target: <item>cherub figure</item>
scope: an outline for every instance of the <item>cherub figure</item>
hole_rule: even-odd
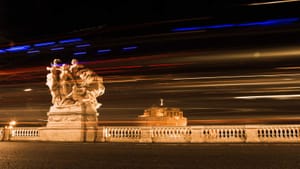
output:
[[[80,64],[79,63],[77,59],[72,59],[70,68],[69,69],[71,73],[76,84],[76,85],[78,84],[77,81],[79,79],[79,75],[78,74],[79,70],[84,68],[84,66]]]
[[[61,69],[60,71],[60,67],[59,63],[62,61],[59,59],[55,59],[54,59],[52,64],[51,62],[51,67],[47,67],[46,69],[51,72],[47,74],[47,80],[46,84],[49,88],[52,96],[52,103],[54,104],[58,104],[61,99],[60,88],[59,80],[59,76]]]
[[[64,63],[61,67],[61,72],[59,78],[60,76],[61,95],[62,99],[65,99],[68,94],[71,93],[72,89],[72,86],[75,85],[72,74],[71,73],[69,70],[69,65],[65,64]]]

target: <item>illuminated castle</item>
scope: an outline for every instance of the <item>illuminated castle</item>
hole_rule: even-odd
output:
[[[139,121],[142,122],[142,125],[151,126],[186,126],[187,124],[187,118],[185,117],[183,117],[183,113],[179,108],[173,107],[167,107],[163,106],[163,99],[161,99],[161,103],[160,106],[153,106],[144,110],[144,114],[143,115],[139,115],[138,118]]]

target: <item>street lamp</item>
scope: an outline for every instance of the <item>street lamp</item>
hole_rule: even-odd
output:
[[[9,128],[11,129],[16,125],[16,121],[14,120],[13,120],[9,122]]]
[[[17,122],[14,120],[11,121],[7,124],[9,124],[8,126],[6,125],[4,129],[4,134],[3,132],[2,140],[6,140],[8,141],[10,140],[13,135],[14,137],[13,129],[15,125],[16,127]]]

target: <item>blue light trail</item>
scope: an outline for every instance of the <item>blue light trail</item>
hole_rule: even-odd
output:
[[[86,52],[76,52],[72,54],[75,56],[80,55],[84,55],[88,53]]]
[[[82,48],[92,46],[89,44],[83,44],[79,45],[76,45],[77,48]]]
[[[134,50],[138,48],[137,46],[128,46],[130,47],[125,47],[121,49],[124,51]]]
[[[102,50],[98,50],[97,53],[102,54],[111,52],[111,49],[100,49]]]
[[[58,48],[53,48],[49,50],[54,51],[64,50],[64,47],[56,47]]]
[[[299,21],[299,18],[285,18],[283,19],[273,19],[256,22],[251,22],[235,24],[232,23],[228,24],[223,24],[211,25],[201,26],[187,27],[183,27],[177,28],[170,30],[173,32],[180,32],[191,31],[195,31],[211,29],[217,29],[228,28],[239,27],[243,27],[262,26],[269,26],[282,25],[291,24]]]
[[[40,43],[34,44],[34,47],[41,47],[50,46],[56,44],[56,42],[42,42],[44,43]]]
[[[27,51],[28,54],[40,53],[40,50],[33,50],[31,51]]]
[[[15,46],[5,49],[5,51],[12,52],[16,52],[25,51],[29,50],[31,46],[29,45],[25,45],[21,46]]]
[[[71,38],[73,39],[60,40],[59,43],[62,44],[69,43],[80,42],[83,40],[80,38]]]

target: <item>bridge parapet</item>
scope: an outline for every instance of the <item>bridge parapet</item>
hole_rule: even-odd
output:
[[[105,132],[103,136],[105,137],[105,141],[110,142],[139,142],[139,141],[141,138],[141,128],[137,127],[126,126],[122,127],[108,127],[104,128],[104,132]]]
[[[216,125],[182,126],[104,126],[100,126],[96,129],[86,130],[81,130],[82,136],[89,136],[89,132],[96,133],[92,135],[94,138],[83,140],[70,140],[76,142],[81,142],[85,141],[92,142],[126,142],[149,143],[300,143],[300,125],[293,125]],[[51,137],[47,137],[47,128],[40,128],[28,127],[20,128],[17,127],[13,128],[0,128],[0,139],[4,141],[60,141],[71,141],[69,140],[57,139],[55,134]],[[62,128],[55,130],[55,133],[68,134],[72,133],[73,128]]]

